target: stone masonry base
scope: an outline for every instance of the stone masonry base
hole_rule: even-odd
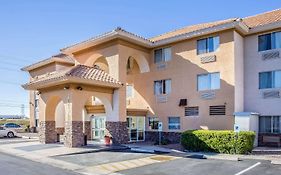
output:
[[[55,125],[55,121],[41,121],[39,124],[39,141],[42,143],[56,143],[57,141],[57,135]]]
[[[181,133],[179,132],[163,132],[162,131],[161,136],[162,141],[168,141],[170,143],[180,143]],[[145,134],[145,141],[158,142],[159,138],[159,132],[155,131],[146,131]]]
[[[65,136],[64,145],[67,147],[80,147],[84,145],[84,141],[83,126],[83,121],[66,121],[65,124]]]
[[[281,147],[281,134],[277,134],[263,133],[259,133],[258,138],[258,146],[267,147]],[[267,139],[263,137],[271,138],[275,140],[271,142],[269,141],[272,139]],[[267,140],[267,142],[263,142],[266,140]],[[279,143],[278,141],[279,139]]]
[[[84,121],[84,134],[87,135],[87,140],[91,140],[92,139],[92,135],[91,131],[92,131],[91,125],[91,121]]]
[[[116,122],[106,121],[106,131],[105,135],[108,136],[112,137],[112,143],[115,144],[123,144],[128,143],[129,139],[127,124],[127,122],[119,122],[121,121]]]

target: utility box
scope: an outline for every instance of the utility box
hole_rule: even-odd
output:
[[[258,146],[258,142],[259,124],[259,115],[258,113],[250,112],[236,112],[235,114],[234,112],[235,120],[235,125],[239,126],[239,131],[251,131],[255,132],[255,137],[254,146],[256,147]]]

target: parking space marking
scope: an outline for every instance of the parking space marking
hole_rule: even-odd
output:
[[[257,163],[239,172],[234,175],[241,175],[246,172],[252,169],[261,164],[261,162],[257,162]]]
[[[156,156],[152,156],[144,158],[130,160],[117,162],[110,163],[98,165],[86,168],[86,171],[89,172],[100,172],[108,174],[129,169],[140,167],[156,163],[171,161],[173,160],[180,159],[180,157],[169,156],[159,155],[154,155]]]

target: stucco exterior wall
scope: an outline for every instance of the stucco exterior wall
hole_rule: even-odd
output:
[[[262,52],[258,52],[258,35],[251,35],[244,38],[245,44],[245,56],[244,54],[245,60],[245,94],[244,92],[245,100],[245,111],[252,112],[256,112],[262,115],[281,115],[280,104],[281,106],[281,98],[263,99],[262,94],[263,90],[259,90],[259,72],[269,71],[276,70],[281,70],[281,58],[277,59],[263,60],[262,57]]]
[[[220,37],[220,49],[214,53],[206,54],[207,55],[215,54],[217,58],[217,62],[202,64],[200,61],[200,57],[204,55],[197,56],[196,51],[196,42],[198,38],[170,45],[172,49],[172,60],[167,63],[167,68],[163,70],[158,70],[153,60],[153,50],[151,50],[149,62],[150,68],[150,72],[146,73],[130,75],[127,78],[127,82],[134,85],[135,93],[135,98],[130,100],[130,108],[149,108],[149,116],[158,116],[163,123],[163,127],[164,131],[178,131],[176,130],[168,130],[168,116],[179,116],[181,121],[181,131],[189,129],[199,129],[206,126],[210,129],[232,129],[234,121],[233,115],[234,107],[234,86],[235,82],[234,71],[234,35],[233,31],[228,31],[218,34]],[[197,91],[197,75],[208,72],[220,72],[221,78],[221,87],[219,90],[215,90],[216,96],[213,100],[204,100],[200,98],[200,92]],[[171,79],[172,81],[171,93],[168,97],[168,101],[165,103],[157,103],[154,93],[154,80]],[[179,100],[183,98],[188,98],[188,106],[199,106],[199,116],[195,117],[184,117],[184,108],[179,106]],[[226,104],[226,116],[209,116],[209,105],[223,105]],[[143,100],[147,103],[142,103]]]

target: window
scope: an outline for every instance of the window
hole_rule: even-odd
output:
[[[126,98],[133,98],[133,85],[127,85],[126,88]]]
[[[171,130],[179,130],[180,128],[180,117],[169,117],[168,120],[168,128]]]
[[[259,119],[259,132],[262,133],[281,133],[281,116],[260,116]]]
[[[281,32],[274,32],[272,33],[261,35],[258,37],[258,50],[261,51],[269,50],[274,49],[281,48]]]
[[[154,94],[157,95],[166,94],[170,94],[171,92],[171,80],[169,79],[165,80],[162,80],[154,81]]]
[[[193,107],[185,107],[185,116],[198,116],[199,114],[199,107],[197,106]]]
[[[200,55],[201,54],[213,52],[217,50],[219,46],[219,36],[214,36],[216,37],[211,37],[198,40],[197,41],[197,55]]]
[[[281,88],[281,71],[271,71],[269,72],[263,72],[259,73],[259,89],[276,88]]]
[[[35,103],[35,107],[36,109],[39,105],[39,99],[35,99],[34,105]]]
[[[158,130],[158,128],[159,118],[157,117],[149,117],[149,123],[148,124],[150,129],[153,130]]]
[[[168,48],[164,48],[158,49],[154,51],[154,63],[158,63],[170,61],[171,59],[171,49],[169,46]]]
[[[209,109],[209,115],[225,115],[226,113],[226,106],[224,105],[220,105],[216,106],[210,106]]]
[[[197,85],[198,91],[209,90],[220,89],[220,73],[212,73],[208,74],[202,74],[197,76],[197,83],[198,83]]]

